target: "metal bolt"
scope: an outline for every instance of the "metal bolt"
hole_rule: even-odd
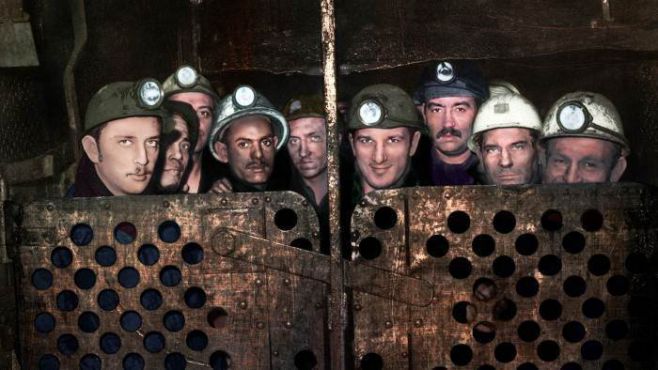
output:
[[[421,319],[417,319],[416,321],[415,319],[414,325],[417,327],[421,327],[423,324],[423,320]]]
[[[403,358],[407,358],[408,357],[408,353],[406,352],[402,352],[401,355]]]
[[[103,202],[102,205],[103,208],[107,210],[111,209],[110,208],[110,204],[106,202]]]
[[[293,327],[293,326],[292,322],[288,321],[285,322],[285,327],[289,329]]]
[[[49,211],[53,211],[55,207],[54,206],[53,204],[48,204],[46,207],[47,210]]]
[[[451,198],[451,194],[449,193],[445,193],[444,196],[445,199],[449,199]]]
[[[278,351],[274,351],[272,354],[274,355],[272,356],[278,357],[279,356],[279,352]]]
[[[290,279],[286,278],[285,280],[284,278],[284,284],[286,285],[290,285],[291,282]]]
[[[354,306],[354,310],[356,311],[360,311],[362,308],[363,307],[359,304],[355,304]]]
[[[253,198],[252,200],[252,204],[254,205],[258,205],[259,204],[259,200],[257,198]]]
[[[282,312],[284,313],[288,313],[289,312],[288,308],[283,308]]]
[[[361,207],[365,207],[367,203],[366,202],[365,200],[361,200],[359,204]]]
[[[256,279],[255,283],[259,286],[263,284],[262,280],[260,279]]]
[[[164,202],[163,200],[163,206],[164,208],[168,208],[170,206],[170,202],[165,200]]]
[[[220,201],[221,205],[227,205],[228,202],[226,198],[222,198]]]
[[[319,233],[317,232],[312,232],[312,236],[314,239],[318,239],[319,237]]]
[[[264,199],[266,203],[270,203],[271,202],[271,198],[269,197],[265,197],[265,199]]]
[[[242,301],[240,302],[239,303],[239,308],[244,309],[246,309],[248,305],[246,301]]]
[[[306,206],[310,205],[309,204],[307,200],[303,200],[302,203],[302,205],[306,207]]]
[[[256,325],[258,329],[263,329],[265,326],[263,322],[259,321]]]
[[[391,328],[392,326],[392,322],[389,320],[388,319],[385,323],[385,327],[387,328]]]

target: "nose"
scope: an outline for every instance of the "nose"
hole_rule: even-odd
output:
[[[455,123],[454,117],[452,112],[449,110],[447,110],[444,117],[444,126],[447,128],[454,128],[456,124]]]
[[[572,165],[567,169],[566,178],[566,183],[580,183],[582,182],[582,178],[579,171],[578,166]]]
[[[386,161],[387,157],[386,151],[384,145],[376,144],[373,153],[373,162],[376,163],[382,163]]]
[[[252,158],[255,159],[259,159],[263,157],[263,151],[261,146],[260,144],[258,145],[253,145],[253,149],[251,153]]]
[[[309,147],[306,141],[305,140],[301,140],[300,142],[299,153],[301,157],[305,157],[309,155],[310,154],[309,149]]]
[[[181,161],[183,157],[183,153],[181,148],[177,145],[172,145],[172,146],[169,153],[169,158]]]
[[[137,147],[137,152],[135,158],[135,163],[141,166],[144,166],[149,163],[147,149],[145,144],[135,146]]]
[[[512,167],[513,163],[511,156],[508,150],[503,149],[501,153],[501,155],[499,163],[500,167],[504,168],[508,168]]]

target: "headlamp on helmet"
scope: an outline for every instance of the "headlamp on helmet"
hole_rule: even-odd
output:
[[[367,126],[373,126],[377,125],[383,121],[384,117],[384,113],[383,108],[381,104],[375,100],[371,99],[367,99],[359,104],[358,111],[358,116],[360,121]]]
[[[153,109],[159,107],[162,102],[164,98],[164,92],[161,85],[157,80],[148,78],[140,81],[137,86],[137,93],[138,97],[139,105],[144,108]]]
[[[438,63],[436,70],[436,78],[439,83],[449,83],[453,81],[456,77],[454,68],[452,64],[446,61]]]
[[[186,65],[181,67],[176,71],[175,76],[176,82],[180,87],[185,88],[189,88],[195,85],[198,81],[199,75],[195,69],[190,66]]]
[[[557,115],[557,122],[560,127],[567,132],[572,132],[572,133],[585,131],[592,121],[592,117],[585,106],[581,103],[577,101],[570,101],[563,104],[558,108]]]
[[[233,103],[241,108],[245,108],[251,106],[255,103],[256,97],[256,93],[252,87],[248,86],[240,86],[233,92]]]

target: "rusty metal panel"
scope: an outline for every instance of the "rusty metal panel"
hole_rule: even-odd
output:
[[[657,199],[655,189],[633,184],[611,185],[504,187],[457,187],[408,189],[373,193],[355,211],[352,221],[359,236],[352,242],[356,252],[356,261],[371,264],[386,256],[387,247],[400,248],[394,235],[407,234],[406,252],[389,261],[391,271],[406,263],[410,275],[432,284],[434,292],[431,304],[415,305],[362,293],[353,294],[355,366],[365,369],[494,369],[622,369],[647,369],[655,367],[656,335],[656,259],[655,246],[658,239]],[[403,198],[409,221],[393,220],[389,204]],[[376,218],[378,214],[388,213],[389,218]]]
[[[25,368],[38,369],[57,363],[60,369],[77,368],[82,364],[112,369],[143,362],[146,369],[179,368],[185,363],[188,369],[221,368],[222,361],[237,369],[257,368],[289,369],[315,361],[319,370],[325,367],[326,273],[318,278],[300,266],[296,261],[326,256],[264,239],[268,237],[287,244],[299,238],[314,240],[312,234],[319,229],[313,208],[303,204],[303,198],[293,192],[254,194],[229,194],[222,196],[121,197],[97,199],[58,200],[33,203],[25,207],[20,250],[20,338]],[[281,255],[278,259],[257,260],[251,261],[238,258],[232,252],[251,249],[255,251],[270,249]],[[275,221],[280,206],[286,204],[284,216],[296,215],[297,223],[287,230],[291,220]],[[314,241],[311,249],[318,251],[318,242]],[[285,228],[278,232],[274,230],[277,224]],[[287,266],[293,266],[293,274],[286,271]]]

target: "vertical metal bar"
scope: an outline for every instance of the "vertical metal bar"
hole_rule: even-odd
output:
[[[602,12],[603,20],[607,22],[611,22],[612,20],[610,9],[610,0],[601,0],[602,4]]]
[[[321,0],[322,31],[324,91],[325,109],[327,118],[328,158],[328,172],[329,220],[331,240],[331,279],[329,299],[328,328],[330,332],[329,338],[330,368],[337,370],[345,368],[345,346],[346,300],[344,288],[344,281],[343,262],[341,254],[340,225],[339,136],[339,128],[337,122],[335,40],[335,29],[334,0]]]

